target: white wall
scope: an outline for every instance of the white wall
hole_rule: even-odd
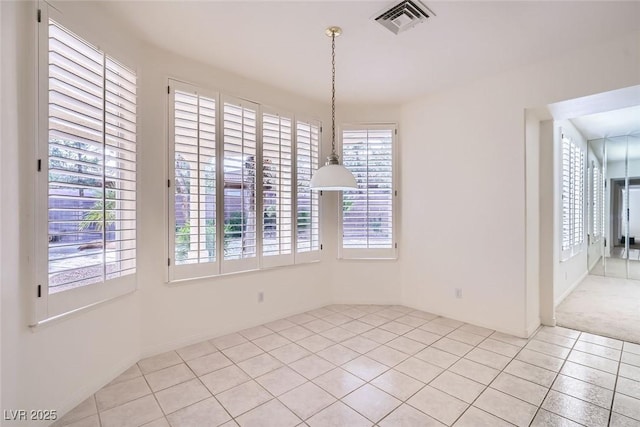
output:
[[[554,301],[556,306],[588,275],[588,245],[587,241],[588,225],[588,213],[587,209],[588,189],[587,151],[588,147],[587,141],[569,120],[561,120],[554,123],[554,140],[555,154],[560,161],[555,170],[555,178],[554,183],[556,191],[555,196],[555,224],[556,230],[554,244],[556,248],[561,248],[562,195],[561,188],[562,172],[561,168],[562,148],[561,133],[576,143],[585,154],[583,179],[585,184],[583,191],[585,196],[583,202],[583,218],[584,240],[577,254],[566,260],[561,259],[559,251],[555,251],[554,288]]]
[[[544,106],[553,102],[635,85],[640,81],[639,36],[635,34],[570,52],[558,57],[467,84],[409,103],[402,108],[403,138],[402,164],[403,200],[403,223],[401,270],[404,303],[474,323],[525,336],[535,325],[527,324],[526,314],[525,217],[525,177],[524,108]],[[463,299],[454,299],[454,288],[463,288]],[[550,197],[548,188],[543,188],[539,197]],[[552,229],[541,229],[543,236],[552,233]]]
[[[541,154],[540,150],[542,134],[540,122],[550,117],[544,109],[537,110],[527,109],[525,115],[525,203],[528,208],[525,213],[526,217],[525,226],[525,242],[526,270],[525,276],[526,290],[525,301],[526,325],[536,325],[540,324],[541,311],[540,306],[540,293],[536,285],[541,281],[541,271],[540,266],[541,262],[539,249],[540,245],[540,221],[541,205],[539,196],[540,192],[540,181],[538,175],[541,165]]]
[[[539,245],[538,249],[539,261],[539,293],[540,322],[546,325],[555,326],[554,276],[557,256],[559,249],[555,243],[556,239],[556,229],[555,225],[558,214],[556,211],[557,207],[554,199],[555,177],[554,171],[559,167],[559,158],[555,156],[554,137],[554,121],[551,119],[541,120],[539,127],[540,134],[539,145],[539,168],[538,172],[539,192]],[[532,328],[534,323],[527,326]],[[531,287],[535,289],[535,284]],[[530,286],[526,286],[528,291]]]
[[[2,109],[0,116],[2,124],[1,151],[2,174],[0,178],[2,206],[1,232],[2,258],[1,334],[2,342],[2,409],[58,409],[65,412],[136,361],[140,355],[139,299],[137,294],[114,300],[99,307],[34,330],[29,328],[31,302],[35,294],[34,268],[32,255],[33,229],[33,182],[35,159],[33,149],[35,145],[35,4],[26,2],[0,2],[2,13],[1,31]],[[119,37],[115,34],[112,39],[116,44]],[[23,421],[16,425],[29,425]]]

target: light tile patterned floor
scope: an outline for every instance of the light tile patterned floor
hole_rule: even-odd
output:
[[[66,415],[55,425],[116,427],[137,426],[268,426],[283,427],[303,425],[316,426],[491,426],[640,426],[640,345],[620,341],[568,329],[542,327],[532,339],[527,340],[401,306],[333,305],[283,319],[142,360]]]

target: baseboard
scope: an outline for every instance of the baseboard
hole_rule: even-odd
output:
[[[565,291],[558,299],[554,301],[554,309],[558,307],[558,306],[588,275],[588,271],[586,271],[566,290]]]
[[[66,414],[103,387],[108,384],[125,371],[138,362],[139,358],[139,354],[135,354],[123,359],[110,370],[105,372],[95,381],[77,390],[66,399],[62,406],[58,407],[58,420]]]
[[[531,337],[542,324],[541,323],[540,319],[537,319],[537,321],[530,325],[529,326],[526,330],[527,336],[527,338]]]
[[[402,305],[418,310],[424,311],[440,316],[445,317],[478,326],[521,338],[528,338],[529,336],[528,329],[526,328],[521,329],[511,328],[505,328],[502,326],[498,326],[483,322],[479,322],[474,319],[465,318],[461,317],[453,317],[447,314],[428,308],[422,308],[407,304],[402,304]]]
[[[309,311],[331,304],[328,302],[322,304],[300,309],[293,311],[288,311],[283,314],[269,318],[257,324],[254,323],[237,325],[232,327],[228,326],[222,330],[212,328],[202,333],[187,336],[183,337],[159,344],[142,347],[141,359],[194,344],[207,340],[257,326],[294,315]]]
[[[400,301],[389,301],[367,300],[359,300],[343,299],[338,300],[334,300],[331,304],[358,305],[402,305],[410,307]]]

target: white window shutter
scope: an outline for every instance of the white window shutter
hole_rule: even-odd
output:
[[[224,248],[222,262],[222,272],[226,273],[254,269],[258,268],[258,229],[259,225],[257,215],[258,194],[257,179],[257,134],[258,106],[248,101],[225,97],[223,103],[223,176]]]
[[[396,258],[395,226],[395,187],[394,172],[396,127],[388,125],[364,125],[362,126],[345,126],[342,132],[342,161],[345,167],[351,171],[356,178],[358,190],[342,192],[341,217],[342,228],[341,245],[341,256],[345,258]]]
[[[38,293],[47,306],[37,303],[37,320],[43,320],[123,294],[135,289],[136,257],[136,197],[137,83],[136,73],[70,31],[56,19],[49,18],[50,9],[45,7],[46,16],[39,39],[40,57],[45,65],[40,68],[42,87],[40,112],[47,114],[38,121],[44,131],[39,139],[38,152],[47,157],[38,176],[39,195],[38,228],[48,230],[47,255],[38,250],[38,283],[45,288]]]
[[[262,248],[263,258],[262,263],[264,267],[273,267],[293,263],[293,188],[293,153],[292,118],[270,111],[263,109],[262,120],[262,193],[263,197],[262,208]]]
[[[562,200],[561,247],[561,260],[567,260],[581,251],[585,236],[584,214],[585,210],[585,152],[579,145],[570,138],[563,135],[561,136],[562,146],[561,194]]]
[[[320,240],[320,218],[319,195],[317,191],[312,191],[310,187],[310,181],[313,174],[318,168],[319,164],[320,144],[320,122],[298,120],[296,124],[296,155],[297,177],[296,204],[296,263],[319,260]]]
[[[171,201],[174,207],[170,211],[170,256],[173,261],[170,266],[170,280],[177,280],[214,275],[219,273],[219,244],[217,236],[217,217],[216,184],[217,180],[216,153],[217,145],[216,122],[216,95],[203,94],[188,86],[174,82],[170,100],[172,107],[172,114],[170,119],[171,157],[173,161],[171,165],[172,172]]]

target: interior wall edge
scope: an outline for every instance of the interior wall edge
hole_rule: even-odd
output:
[[[112,365],[112,368],[104,373],[97,379],[91,382],[84,387],[77,389],[74,393],[66,395],[62,404],[58,406],[57,413],[59,418],[73,409],[89,397],[111,382],[121,374],[133,365],[137,363],[139,359],[139,355],[137,354],[121,359],[118,363]]]
[[[561,304],[573,291],[588,275],[590,273],[587,271],[585,271],[554,301],[554,308],[558,308],[556,307]]]
[[[492,322],[486,322],[478,321],[474,316],[450,316],[439,310],[431,308],[427,306],[421,306],[409,303],[403,303],[404,306],[418,310],[424,311],[440,316],[489,329],[521,338],[527,338],[531,335],[529,327],[525,328],[512,327]]]

